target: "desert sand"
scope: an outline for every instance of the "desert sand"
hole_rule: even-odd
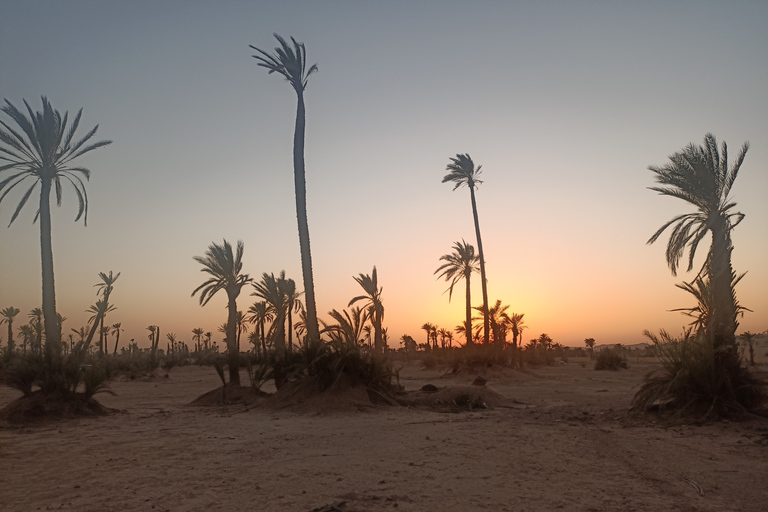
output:
[[[521,371],[494,368],[485,372],[486,387],[508,399],[499,407],[469,410],[446,403],[436,409],[374,405],[355,394],[340,394],[338,407],[326,408],[313,403],[283,408],[262,405],[190,406],[190,401],[221,384],[213,368],[188,366],[131,381],[119,378],[110,385],[117,396],[96,395],[101,404],[122,411],[108,416],[0,426],[0,511],[66,510],[87,512],[128,511],[432,511],[768,511],[768,420],[720,421],[698,426],[631,414],[628,405],[643,376],[655,363],[630,360],[629,371],[596,371],[574,359],[564,365]],[[411,363],[402,368],[399,381],[409,391],[431,383],[439,388],[470,385],[479,372],[449,375]],[[20,395],[11,389],[0,385],[0,408]]]

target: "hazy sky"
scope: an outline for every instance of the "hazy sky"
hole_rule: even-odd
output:
[[[463,322],[463,286],[449,303],[445,283],[432,274],[456,240],[475,242],[468,189],[440,184],[450,157],[466,152],[484,169],[477,199],[492,303],[498,299],[526,317],[525,341],[544,332],[563,344],[582,345],[587,336],[605,344],[642,342],[642,330],[664,327],[678,333],[688,318],[667,310],[694,305],[691,296],[673,286],[694,273],[671,276],[664,259],[665,240],[650,247],[644,243],[669,218],[692,210],[684,202],[646,190],[654,184],[648,165],[664,165],[669,155],[709,133],[728,142],[732,157],[745,140],[752,144],[731,196],[747,218],[734,230],[734,268],[748,273],[736,290],[741,304],[754,310],[741,320],[740,331],[768,329],[768,30],[768,2],[447,2],[356,2],[0,1],[0,96],[20,107],[24,98],[38,111],[43,94],[62,112],[83,109],[82,133],[99,123],[98,137],[115,141],[80,160],[92,172],[88,226],[74,222],[78,204],[72,189],[66,189],[62,208],[54,208],[53,235],[58,308],[67,319],[65,333],[86,323],[99,271],[122,272],[111,298],[117,309],[106,321],[123,323],[123,340],[146,342],[146,325],[154,324],[188,342],[195,327],[215,332],[226,319],[224,292],[202,309],[190,294],[206,278],[192,257],[203,254],[211,241],[245,241],[244,271],[255,277],[284,269],[302,287],[291,161],[296,95],[285,81],[257,66],[248,44],[272,51],[275,32],[305,42],[309,61],[320,67],[307,86],[306,166],[309,219],[319,313],[342,308],[361,291],[352,276],[378,267],[392,346],[406,333],[423,342],[423,322],[451,328]],[[26,312],[41,304],[39,226],[31,224],[36,208],[30,203],[12,226],[6,227],[21,194],[13,194],[0,205],[0,308],[12,305]],[[243,310],[255,299],[245,287],[238,303]],[[479,276],[472,287],[475,306],[481,303]]]

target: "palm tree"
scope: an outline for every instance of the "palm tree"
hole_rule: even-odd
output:
[[[649,188],[661,194],[679,198],[697,207],[695,212],[679,215],[666,223],[648,240],[649,244],[655,242],[668,227],[674,225],[666,250],[666,259],[672,273],[676,275],[679,264],[687,248],[689,254],[687,271],[693,270],[695,254],[699,244],[707,234],[711,233],[711,245],[703,266],[697,278],[706,274],[711,295],[710,312],[707,319],[706,332],[715,349],[725,346],[733,358],[736,354],[735,334],[737,327],[737,305],[734,288],[736,279],[731,262],[732,244],[730,232],[744,218],[744,214],[732,211],[737,205],[729,199],[730,192],[749,147],[748,143],[744,144],[732,166],[728,165],[727,146],[724,142],[719,152],[715,137],[708,133],[702,146],[689,145],[669,157],[670,162],[663,166],[649,166],[659,186]]]
[[[426,323],[422,324],[421,329],[426,331],[427,337],[427,341],[426,346],[431,349],[431,337],[432,333],[436,328],[437,327],[432,324],[428,322]]]
[[[493,307],[487,308],[483,305],[472,308],[479,311],[483,321],[487,320],[493,335],[493,343],[499,343],[503,347],[505,343],[506,331],[506,325],[508,325],[509,317],[506,312],[509,307],[507,304],[503,306],[500,300],[497,300]],[[481,318],[475,318],[479,320]]]
[[[251,295],[261,298],[267,303],[269,308],[274,316],[274,320],[270,329],[269,336],[273,341],[276,352],[281,357],[285,355],[286,346],[285,341],[286,298],[285,293],[285,286],[280,283],[285,280],[285,272],[283,270],[277,279],[273,273],[269,274],[263,272],[261,281],[252,283],[254,290]]]
[[[113,289],[114,282],[120,277],[120,272],[113,276],[113,272],[110,270],[108,275],[103,272],[99,273],[100,282],[95,284],[94,287],[97,287],[97,295],[101,295],[105,303],[109,305],[109,298]],[[106,354],[108,351],[108,347],[106,347],[102,336],[99,337],[102,344],[102,352]],[[100,332],[104,332],[104,322],[106,314],[100,318]]]
[[[304,157],[305,119],[304,91],[307,85],[309,76],[318,70],[317,64],[307,67],[305,46],[291,37],[292,48],[280,35],[274,34],[281,46],[275,48],[274,54],[270,54],[251,45],[249,46],[260,54],[252,56],[258,61],[258,65],[267,69],[269,74],[277,72],[289,82],[297,94],[297,110],[295,126],[293,153],[295,194],[303,278],[306,295],[307,321],[306,326],[310,340],[319,342],[319,330],[316,307],[306,203],[306,186]]]
[[[322,333],[328,333],[331,339],[331,342],[340,345],[345,345],[349,347],[358,346],[362,340],[363,328],[369,317],[369,308],[352,307],[351,312],[344,310],[341,313],[334,309],[328,313],[337,322],[334,324],[328,324],[322,322],[323,326]]]
[[[27,324],[19,326],[19,333],[22,338],[22,353],[26,354],[27,345],[31,345],[35,336],[34,331],[31,325]]]
[[[304,307],[300,299],[304,292],[297,292],[295,281],[290,278],[282,279],[277,283],[283,288],[283,293],[285,297],[285,305],[288,327],[287,326],[288,346],[288,351],[293,352],[293,344],[292,340],[293,336],[293,325],[292,314],[295,310],[296,314],[301,311]]]
[[[42,348],[42,339],[44,327],[44,314],[42,308],[37,307],[30,310],[27,316],[30,320],[29,324],[32,329],[34,336],[30,343],[32,352],[40,352]]]
[[[525,327],[524,326],[523,314],[512,313],[511,315],[507,315],[507,324],[512,331],[513,339],[513,348],[518,348],[518,338],[522,343],[522,340],[520,336],[522,331]]]
[[[116,354],[119,342],[120,332],[124,331],[121,327],[121,323],[117,322],[119,323],[114,323],[111,328],[112,330],[112,334],[116,336],[116,340],[115,342],[113,354]]]
[[[455,184],[453,191],[465,184],[470,191],[473,216],[477,242],[480,267],[483,300],[484,314],[484,326],[483,331],[484,335],[483,339],[485,344],[489,344],[490,330],[489,317],[487,309],[488,305],[486,272],[484,255],[480,231],[475,195],[475,189],[478,184],[483,183],[477,178],[481,173],[481,166],[475,167],[473,161],[468,154],[457,154],[455,158],[450,158],[451,162],[447,165],[446,170],[451,171],[442,179],[442,183],[451,182]]]
[[[8,325],[8,346],[7,350],[9,355],[13,352],[14,348],[13,327],[13,323],[14,319],[20,312],[20,310],[12,306],[10,306],[0,311],[0,324],[6,322]]]
[[[440,273],[438,279],[444,277],[446,281],[450,281],[450,285],[448,289],[450,302],[454,286],[461,280],[465,279],[466,290],[465,333],[467,336],[467,344],[471,344],[471,334],[472,330],[471,321],[471,296],[470,279],[472,272],[479,272],[478,266],[479,258],[475,254],[474,246],[467,243],[463,240],[460,242],[455,242],[453,248],[453,252],[440,257],[441,260],[446,262],[437,269],[434,274]]]
[[[234,254],[231,245],[228,241],[224,240],[222,245],[211,243],[204,257],[196,256],[192,258],[203,266],[201,271],[212,276],[192,292],[192,297],[200,290],[199,304],[205,306],[213,296],[222,289],[226,292],[228,301],[227,341],[228,347],[228,362],[230,377],[230,384],[240,386],[239,369],[239,354],[237,350],[236,328],[237,324],[237,310],[236,299],[244,285],[253,282],[248,274],[242,274],[242,258],[244,250],[244,245],[242,241],[237,242],[236,252]]]
[[[353,279],[363,288],[365,295],[357,296],[350,300],[348,307],[359,301],[366,301],[365,307],[367,308],[371,322],[374,329],[374,349],[376,353],[384,352],[384,348],[382,337],[382,324],[384,313],[384,308],[382,300],[382,295],[383,287],[378,287],[377,272],[375,265],[371,275],[361,273]]]
[[[82,178],[89,179],[91,171],[81,166],[72,167],[71,162],[78,157],[93,150],[111,143],[107,140],[88,143],[98,130],[98,125],[76,142],[74,136],[80,123],[82,108],[68,128],[68,111],[63,116],[53,108],[46,97],[42,97],[43,112],[33,112],[28,103],[24,100],[29,117],[7,100],[1,110],[11,118],[17,129],[0,119],[0,172],[10,171],[0,183],[0,202],[19,184],[31,180],[32,184],[23,195],[8,225],[13,223],[39,183],[41,187],[38,210],[34,220],[40,219],[41,260],[42,274],[42,307],[44,315],[46,339],[57,351],[61,340],[61,331],[56,310],[54,275],[51,233],[50,195],[54,189],[57,205],[61,205],[63,180],[73,185],[79,204],[79,209],[75,222],[81,218],[87,223],[88,196]]]
[[[98,328],[100,332],[100,341],[103,345],[103,330],[99,328],[101,320],[106,314],[117,309],[113,306],[108,304],[104,299],[100,299],[85,312],[93,313],[89,320],[89,323],[93,322],[89,333],[82,350],[83,354],[87,352]],[[104,348],[99,349],[104,353]]]
[[[202,338],[204,334],[204,329],[199,327],[192,330],[193,335],[193,339],[195,342],[195,351],[198,352],[202,349]]]
[[[271,309],[266,301],[259,301],[261,302],[256,302],[249,307],[248,312],[247,320],[257,325],[259,338],[261,339],[262,347],[265,355],[267,351],[265,332],[265,323],[268,321],[272,321],[274,317]]]
[[[594,348],[596,341],[594,338],[586,338],[584,341],[585,345],[589,351],[590,359],[594,359]]]

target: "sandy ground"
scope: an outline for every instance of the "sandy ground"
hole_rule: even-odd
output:
[[[97,395],[102,404],[125,411],[108,417],[71,420],[30,426],[0,425],[0,510],[25,512],[39,510],[104,511],[372,511],[391,510],[414,511],[763,511],[768,510],[768,419],[716,423],[700,426],[675,426],[629,415],[627,408],[637,386],[652,364],[630,361],[629,371],[601,372],[572,360],[566,365],[523,372],[488,372],[488,388],[518,402],[515,406],[450,414],[392,406],[363,407],[323,414],[238,406],[197,408],[186,404],[220,384],[213,368],[175,367],[166,378],[113,382],[117,396]],[[442,372],[408,365],[401,372],[401,383],[410,391],[430,382],[438,387],[470,384],[476,375],[442,376]],[[0,386],[0,408],[18,396],[12,389]]]

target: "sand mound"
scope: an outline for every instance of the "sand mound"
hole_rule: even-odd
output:
[[[456,370],[450,370],[444,374],[442,378],[463,377],[468,377],[472,378],[479,376],[489,381],[516,382],[525,382],[536,379],[544,379],[545,377],[525,368],[519,369],[502,366],[493,364],[489,366],[483,365],[462,365]]]
[[[93,399],[85,399],[81,393],[70,393],[65,395],[57,393],[45,394],[39,390],[33,392],[29,395],[23,396],[13,401],[0,411],[0,419],[12,423],[19,423],[42,422],[47,420],[83,417],[101,416],[119,411],[103,406]]]
[[[270,395],[251,386],[240,386],[226,385],[205,393],[194,400],[188,405],[199,406],[215,406],[239,404],[252,405],[260,402]]]
[[[498,407],[517,408],[525,407],[519,402],[506,398],[487,387],[472,385],[470,386],[449,386],[432,391],[421,390],[404,393],[398,397],[398,401],[404,405],[415,407],[424,408],[441,412],[455,412],[491,409]]]
[[[350,384],[349,379],[344,376],[328,389],[319,392],[313,379],[306,378],[288,382],[275,393],[263,402],[264,407],[276,409],[289,409],[300,413],[318,414],[362,411],[368,411],[386,405],[398,405],[393,399],[385,394],[369,388],[362,384]]]

